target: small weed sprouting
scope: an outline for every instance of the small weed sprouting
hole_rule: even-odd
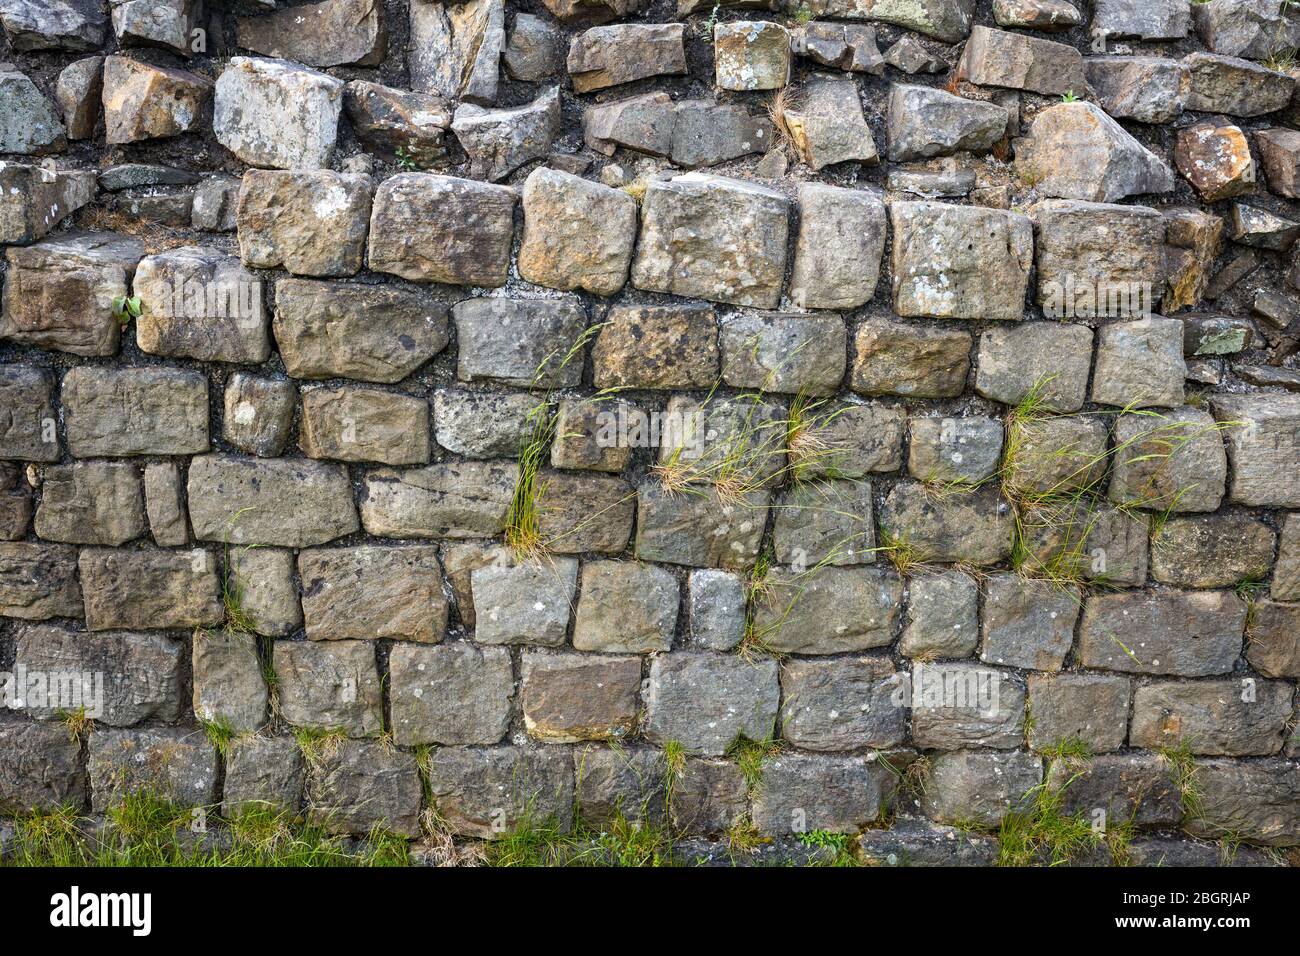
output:
[[[751,794],[761,789],[764,763],[781,752],[779,744],[771,738],[761,741],[753,741],[740,736],[727,750],[727,754],[737,765]]]
[[[1163,760],[1170,766],[1180,797],[1181,806],[1185,817],[1191,820],[1201,819],[1204,812],[1204,794],[1198,779],[1198,769],[1189,739],[1182,739],[1176,746],[1160,748],[1158,752]]]
[[[697,28],[697,32],[700,37],[704,39],[713,40],[714,30],[718,22],[721,0],[715,2],[709,15]]]
[[[1060,98],[1062,103],[1074,103],[1079,101],[1081,99],[1072,89],[1064,94]]]
[[[228,757],[231,742],[238,736],[226,718],[218,716],[210,719],[199,719],[199,724],[206,737],[223,759]]]
[[[804,846],[814,850],[829,851],[831,858],[825,865],[833,867],[854,867],[862,865],[855,853],[855,841],[850,834],[817,829],[797,834],[797,838]]]
[[[1071,815],[1063,811],[1063,797],[1072,779],[1060,788],[1043,782],[1026,793],[1019,806],[1013,808],[1004,816],[998,831],[999,866],[1063,865],[1074,861],[1098,847],[1102,838],[1084,814]]]
[[[142,314],[142,304],[139,296],[130,296],[120,295],[112,300],[112,311],[113,317],[124,331],[133,319],[139,318]]]
[[[87,739],[94,726],[94,719],[89,716],[83,706],[74,711],[59,711],[58,716],[63,723],[68,733],[69,740],[76,743],[84,743]]]

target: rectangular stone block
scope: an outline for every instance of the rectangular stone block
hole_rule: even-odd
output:
[[[711,756],[722,756],[740,736],[756,742],[773,737],[779,702],[777,663],[768,659],[748,662],[735,655],[680,652],[653,658],[646,693],[646,738],[660,747],[669,741],[677,741],[690,753]]]
[[[58,617],[84,617],[84,608],[81,588],[77,576],[78,549],[65,545],[19,542],[0,542],[0,615],[27,620],[42,620]]]
[[[759,584],[753,612],[753,636],[763,645],[777,652],[817,655],[863,650],[892,643],[903,587],[900,577],[890,569],[826,566],[802,572],[784,568],[772,568]]]
[[[781,667],[782,708],[780,716],[781,737],[800,749],[831,752],[863,748],[886,749],[901,746],[906,739],[906,709],[905,676],[895,672],[893,663],[886,658],[855,657],[830,660],[787,660]]]
[[[1148,592],[1093,594],[1086,599],[1079,634],[1078,660],[1083,666],[1134,673],[1200,677],[1231,672],[1241,654],[1247,607],[1233,592],[1160,590]]]
[[[451,308],[451,314],[456,326],[458,344],[457,377],[465,382],[492,381],[513,385],[537,387],[571,387],[580,384],[584,365],[581,347],[587,324],[586,313],[581,303],[572,299],[536,299],[532,300],[481,298],[462,301]]]
[[[564,644],[573,607],[578,569],[577,559],[560,558],[513,562],[503,553],[499,559],[470,571],[475,639],[484,644],[538,644],[546,646],[558,646]]]
[[[1013,749],[1024,744],[1025,684],[1013,671],[965,663],[917,664],[913,666],[910,694],[912,710],[912,736],[914,744],[922,749],[961,750],[968,747]]]
[[[208,381],[201,372],[155,366],[114,368],[82,366],[70,369],[64,377],[61,391],[69,452],[75,457],[113,457],[143,455],[188,455],[206,452],[209,446]]]
[[[680,598],[678,581],[669,572],[653,565],[621,561],[587,561],[582,568],[580,595],[574,619],[573,645],[577,650],[636,654],[670,650],[675,632]]]
[[[511,462],[471,462],[441,463],[420,469],[398,471],[383,469],[367,472],[360,506],[361,522],[371,535],[396,538],[478,538],[495,536],[503,531],[518,476],[518,465]]]
[[[71,737],[63,725],[28,722],[0,722],[0,811],[15,815],[41,811],[51,811],[63,806],[82,808],[86,800],[87,786],[80,741]]]
[[[399,837],[413,838],[419,835],[422,794],[419,772],[415,758],[410,754],[374,741],[347,740],[327,751],[315,765],[310,765],[306,787],[306,799],[309,820],[331,832],[365,837],[378,827]]]
[[[393,465],[422,464],[430,458],[430,427],[428,402],[424,399],[361,388],[323,388],[306,389],[302,395],[302,412],[299,429],[299,446],[308,457],[353,461],[373,461]]]
[[[59,447],[56,416],[53,407],[53,375],[47,370],[25,365],[0,365],[0,458],[50,462],[59,460]]]
[[[433,546],[365,546],[331,549],[315,548],[303,551],[297,556],[306,633],[309,640],[390,639],[438,644],[446,634],[448,603],[443,591],[443,575]]]
[[[515,746],[487,748],[442,747],[431,751],[428,768],[428,778],[434,808],[455,834],[484,839],[498,839],[525,820],[549,822],[565,833],[573,823],[574,772],[571,754],[563,748],[534,749]]]
[[[1140,686],[1135,691],[1129,742],[1131,746],[1154,750],[1187,747],[1192,753],[1216,756],[1266,756],[1278,753],[1282,747],[1292,710],[1293,685],[1282,681],[1230,679],[1192,682],[1163,682]]]
[[[487,745],[499,743],[509,730],[514,681],[509,650],[502,648],[481,648],[467,641],[458,641],[435,647],[423,647],[404,643],[394,646],[389,659],[389,690],[394,740],[399,746],[444,745]]]
[[[530,651],[522,657],[521,703],[525,726],[530,736],[547,743],[576,743],[589,740],[618,740],[635,733],[641,708],[640,697],[642,666],[640,657]]]
[[[772,834],[800,833],[814,830],[853,834],[877,820],[881,813],[883,790],[891,775],[882,766],[863,757],[782,754],[765,762],[763,769],[763,784],[753,800],[753,821],[762,832]]]
[[[148,728],[139,730],[117,729],[96,730],[89,738],[87,767],[94,813],[102,813],[119,804],[125,796],[143,791],[185,807],[210,807],[216,802],[218,755],[212,743],[201,733],[189,728]]]
[[[1111,675],[1075,673],[1031,674],[1028,678],[1029,711],[1032,721],[1027,734],[1030,747],[1041,753],[1074,742],[1083,743],[1092,754],[1120,750],[1127,738],[1131,688],[1129,678]]]
[[[1214,416],[1223,428],[1231,467],[1230,500],[1244,505],[1285,508],[1300,508],[1300,438],[1300,394],[1252,394],[1216,396],[1211,403]]]
[[[383,729],[382,692],[373,643],[366,641],[313,642],[280,640],[275,642],[272,658],[277,681],[281,717],[292,726],[321,731],[337,731],[354,738],[379,736]]]

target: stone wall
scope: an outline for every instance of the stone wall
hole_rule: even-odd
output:
[[[446,852],[542,819],[590,830],[622,817],[665,828],[697,856],[817,843],[808,833],[852,834],[864,856],[890,862],[995,863],[1003,820],[1031,827],[1036,807],[1096,826],[1096,861],[1215,862],[1220,840],[1261,863],[1300,843],[1300,447],[1299,76],[1300,12],[1278,0],[938,0],[714,4],[699,0],[334,0],[302,5],[282,0],[0,0],[0,186],[5,267],[0,335],[0,811],[9,816],[66,804],[99,815],[136,789],[226,815],[263,800],[349,835],[380,826]]]

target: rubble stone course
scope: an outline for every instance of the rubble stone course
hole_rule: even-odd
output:
[[[1300,862],[1300,75],[1300,14],[1275,0],[842,0],[643,3],[636,0],[327,0],[201,4],[168,0],[0,0],[0,858],[11,817],[68,806],[98,819],[140,789],[223,818],[252,806],[277,806],[344,839],[386,829],[434,860],[543,822],[583,839],[630,824],[665,831],[691,859],[807,860],[827,852],[890,865],[994,865],[1007,817],[1033,827],[1041,798],[1082,821],[1126,821],[1079,861],[1165,863],[1215,862],[1223,838],[1249,862]]]

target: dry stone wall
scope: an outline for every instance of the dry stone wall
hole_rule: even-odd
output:
[[[543,818],[577,829],[624,818],[666,828],[697,858],[771,853],[845,833],[864,856],[889,863],[996,863],[998,826],[1044,800],[1096,826],[1095,862],[1206,863],[1239,844],[1238,862],[1273,862],[1300,843],[1300,364],[1300,70],[1300,11],[1280,0],[945,0],[710,3],[706,0],[230,0],[0,0],[0,238],[5,254],[0,343],[0,815],[71,806],[100,815],[136,789],[227,816],[257,802],[287,807],[347,836],[384,826],[437,856]]]

